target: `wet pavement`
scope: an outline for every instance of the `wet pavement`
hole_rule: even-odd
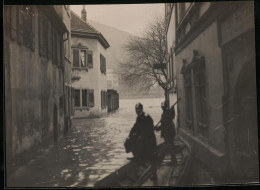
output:
[[[120,100],[120,106],[119,110],[106,116],[101,118],[81,119],[73,120],[72,131],[55,145],[49,149],[43,150],[41,154],[37,155],[37,158],[18,168],[14,174],[8,179],[7,186],[28,187],[83,187],[92,186],[99,180],[110,174],[128,162],[127,157],[132,157],[132,154],[125,154],[124,142],[129,133],[129,132],[135,121],[136,117],[134,106],[136,102],[141,102],[144,107],[144,111],[152,116],[155,125],[159,120],[162,112],[159,104],[163,101],[163,98],[159,99],[126,99]],[[158,144],[164,141],[160,138],[160,133],[156,133]]]

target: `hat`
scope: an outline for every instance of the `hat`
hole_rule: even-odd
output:
[[[165,107],[166,106],[166,102],[164,100],[161,104],[161,107]]]
[[[141,109],[139,108],[143,109],[143,105],[141,103],[137,103],[135,106],[136,109]]]

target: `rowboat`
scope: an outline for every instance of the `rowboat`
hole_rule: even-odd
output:
[[[176,152],[177,164],[174,165],[170,164],[170,156],[167,152],[167,148],[165,143],[159,144],[156,152],[158,160],[157,171],[158,180],[153,182],[150,178],[152,174],[151,171],[151,165],[149,162],[140,160],[133,160],[128,163],[109,175],[97,182],[94,186],[97,187],[117,187],[152,186],[174,186],[182,184],[188,172],[189,166],[191,162],[191,148],[189,144],[183,139],[179,136],[176,136],[174,143]]]

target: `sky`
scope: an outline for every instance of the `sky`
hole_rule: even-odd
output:
[[[127,32],[134,35],[141,36],[148,24],[152,22],[156,17],[164,15],[164,4],[158,3],[154,4],[120,4],[110,5],[112,4],[106,5],[85,5],[87,13],[87,19],[88,19],[110,26]],[[83,5],[70,5],[71,9],[80,16]]]

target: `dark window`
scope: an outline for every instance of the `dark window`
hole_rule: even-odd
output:
[[[10,27],[11,21],[11,6],[4,6],[4,34],[6,37],[10,37],[11,25]]]
[[[78,89],[74,89],[74,99],[75,107],[80,107],[80,90]]]
[[[89,107],[94,107],[94,90],[88,90],[89,103]]]
[[[87,107],[88,105],[88,93],[86,89],[82,89],[82,107]]]
[[[49,20],[48,25],[48,44],[47,42],[48,46],[48,59],[51,59],[52,57],[52,24]]]
[[[16,6],[11,6],[11,37],[14,41],[16,39],[18,31],[17,33],[17,21],[19,18],[19,14],[17,14],[19,10]]]
[[[100,67],[101,73],[104,73],[105,75],[106,71],[106,61],[105,57],[101,54],[100,55]]]
[[[52,40],[53,44],[53,57],[52,55],[53,59],[53,64],[57,65],[57,37],[56,30],[57,29],[53,28],[53,42]]]
[[[73,49],[73,66],[75,67],[79,67],[79,50],[77,49]]]
[[[23,35],[25,31],[23,31],[23,29],[24,25],[23,27],[24,21],[23,23],[24,19],[23,18],[25,17],[24,8],[23,6],[19,6],[17,7],[18,13],[16,14],[17,16],[17,40],[19,44],[22,44],[23,42]]]
[[[61,50],[61,40],[59,35],[57,32],[56,36],[57,34],[57,38],[55,39],[57,39],[56,44],[57,42],[57,65],[60,66],[61,64],[61,53],[62,55]]]
[[[195,89],[196,105],[197,123],[198,127],[198,131],[202,136],[207,137],[208,137],[207,115],[206,93],[205,92],[205,66],[204,62],[200,61],[202,62],[197,63],[194,68],[193,70],[194,72],[194,83]]]
[[[87,54],[87,60],[88,66],[87,64],[88,68],[93,68],[93,56],[92,51],[88,51]]]
[[[106,108],[107,104],[107,92],[105,91],[101,91],[101,108]]]
[[[185,94],[185,103],[186,119],[187,126],[190,130],[194,131],[193,119],[192,102],[192,86],[191,75],[191,71],[189,68],[189,70],[185,72],[184,77]]]
[[[23,9],[23,41],[24,45],[34,50],[34,12],[32,6],[24,6]]]

